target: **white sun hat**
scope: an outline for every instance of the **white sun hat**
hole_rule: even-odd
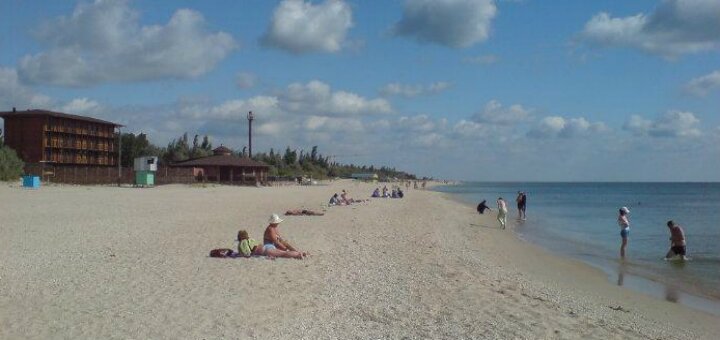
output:
[[[283,218],[282,220],[277,214],[272,214],[269,220],[269,223],[272,224],[278,224],[282,222],[283,222]]]
[[[630,211],[627,207],[624,207],[620,208],[620,210],[627,214],[628,213],[630,213]]]

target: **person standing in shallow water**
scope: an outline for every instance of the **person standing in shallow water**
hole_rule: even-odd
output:
[[[670,239],[671,243],[671,247],[665,256],[665,259],[670,259],[676,256],[680,256],[684,261],[686,258],[686,242],[684,232],[681,226],[671,220],[667,222],[667,226],[669,229],[671,235]]]
[[[507,214],[507,207],[506,203],[501,196],[497,200],[498,213],[497,218],[503,230],[504,229],[506,228]]]
[[[521,220],[526,220],[526,204],[527,200],[526,195],[523,191],[518,191],[518,196],[516,200],[518,209],[518,219]]]
[[[617,221],[619,226],[621,230],[620,235],[622,239],[620,251],[620,257],[624,259],[625,257],[626,251],[630,230],[630,223],[628,218],[629,210],[626,206],[619,209],[619,213]]]

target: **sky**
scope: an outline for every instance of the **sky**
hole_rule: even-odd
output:
[[[253,111],[253,152],[319,147],[319,152],[338,162],[392,167],[421,176],[473,181],[720,181],[720,0],[552,1],[526,0],[435,0],[375,1],[345,0],[309,1],[297,0],[131,1],[127,0],[61,1],[0,0],[0,110],[44,109],[105,119],[124,125],[123,132],[146,133],[153,143],[162,146],[185,133],[208,135],[213,143],[239,150],[248,144],[247,112]]]

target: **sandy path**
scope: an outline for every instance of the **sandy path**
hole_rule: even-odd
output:
[[[354,197],[371,192],[371,186],[341,181],[330,186],[263,188],[165,186],[151,189],[100,187],[45,187],[38,191],[26,191],[14,186],[0,185],[0,338],[193,338],[307,338],[597,338],[709,338],[720,333],[719,318],[612,286],[602,274],[575,262],[553,257],[497,229],[491,216],[478,216],[471,207],[459,205],[436,192],[410,190],[404,200],[378,199],[358,206],[329,208],[325,217],[287,217],[279,231],[300,247],[313,253],[308,260],[214,259],[206,257],[210,248],[229,247],[238,229],[247,229],[253,238],[260,239],[270,213],[295,208],[319,209],[332,193],[346,187]],[[609,308],[622,305],[624,311]]]

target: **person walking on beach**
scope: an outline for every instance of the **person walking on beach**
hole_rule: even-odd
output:
[[[628,215],[630,211],[627,207],[623,207],[619,209],[618,224],[621,230],[620,233],[622,240],[620,251],[621,258],[625,258],[626,249],[629,235],[630,231],[630,223],[627,215]]]
[[[486,203],[486,200],[484,200],[478,204],[477,209],[477,210],[479,214],[484,214],[484,211],[487,210],[493,211],[492,210]]]
[[[501,196],[497,200],[498,213],[497,218],[503,230],[504,229],[506,228],[507,214],[507,207],[506,203]]]
[[[681,226],[671,220],[667,222],[667,226],[669,229],[671,235],[670,239],[671,243],[671,247],[665,256],[665,260],[672,258],[676,256],[681,256],[682,260],[686,260],[686,242],[684,232]]]
[[[518,210],[518,219],[521,220],[526,220],[526,195],[523,191],[518,191],[518,196],[516,199]]]

